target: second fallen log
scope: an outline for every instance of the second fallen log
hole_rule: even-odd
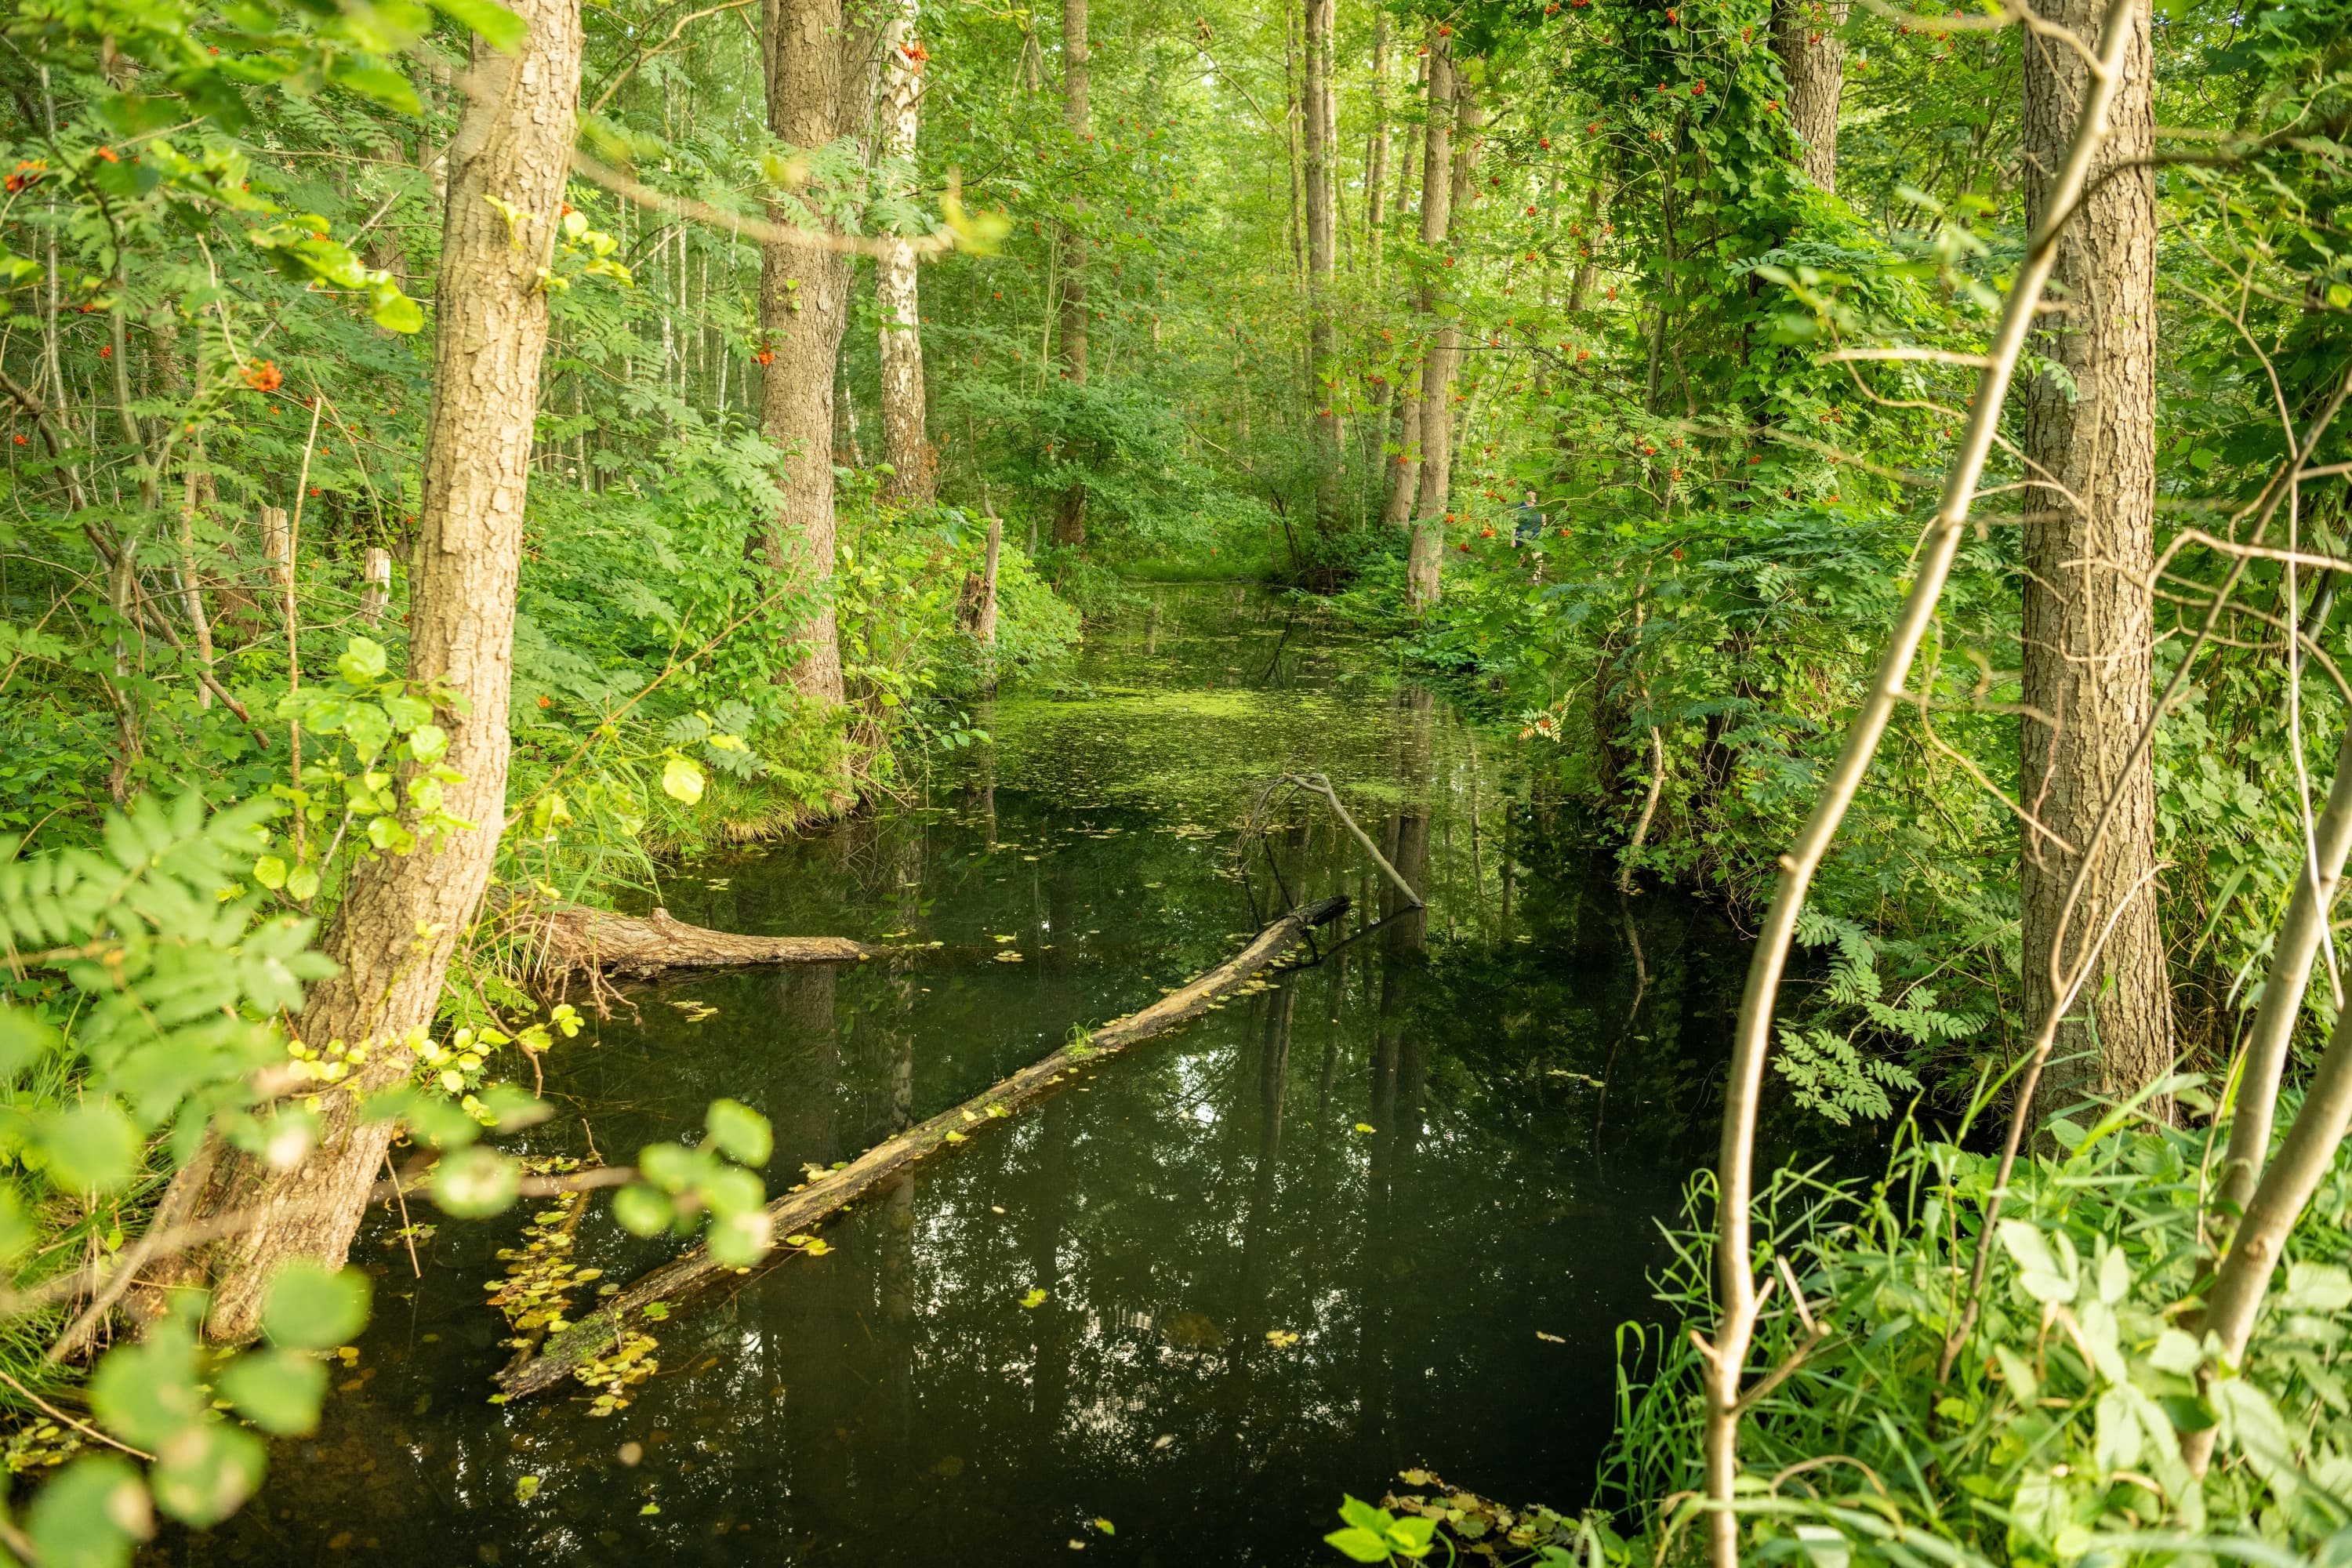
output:
[[[1132,1015],[1112,1021],[957,1106],[866,1152],[845,1167],[772,1201],[766,1207],[775,1234],[787,1235],[809,1229],[923,1156],[1003,1120],[1080,1069],[1198,1016],[1234,994],[1297,945],[1307,931],[1343,916],[1350,903],[1342,896],[1293,910],[1265,928],[1234,956]],[[498,1379],[508,1400],[519,1399],[557,1385],[640,1319],[646,1306],[677,1300],[736,1271],[698,1247],[644,1276],[592,1313],[546,1340],[537,1356],[509,1367]]]
[[[532,915],[527,932],[537,969],[555,976],[575,971],[596,971],[639,978],[677,969],[728,967],[774,963],[855,962],[880,951],[842,937],[758,936],[724,932],[679,921],[658,907],[648,917],[635,917],[580,905],[563,904]]]

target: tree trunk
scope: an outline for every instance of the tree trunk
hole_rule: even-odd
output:
[[[1838,119],[1843,86],[1843,40],[1838,31],[1846,20],[1851,0],[1774,0],[1771,9],[1772,44],[1788,86],[1787,121],[1801,143],[1800,167],[1822,190],[1833,192],[1836,187]],[[2071,122],[2060,133],[2053,151],[2062,156],[2072,130]],[[2053,162],[2042,165],[2053,171],[2058,165]]]
[[[1391,140],[1387,93],[1388,42],[1388,17],[1385,9],[1375,9],[1371,52],[1370,93],[1373,125],[1366,155],[1364,227],[1366,250],[1371,259],[1372,282],[1376,289],[1379,283],[1382,230],[1386,215],[1385,186],[1390,162]]]
[[[513,0],[530,29],[519,57],[508,58],[476,40],[472,66],[480,89],[467,97],[449,153],[446,228],[436,290],[435,384],[410,597],[410,679],[449,686],[460,700],[434,716],[450,735],[446,760],[463,780],[446,788],[446,810],[479,826],[403,855],[363,858],[355,868],[325,942],[341,973],[313,989],[294,1032],[306,1042],[369,1041],[374,1048],[353,1081],[362,1095],[400,1083],[411,1068],[406,1036],[433,1023],[448,963],[487,887],[505,812],[514,612],[527,482],[549,308],[538,275],[551,257],[574,131],[582,49],[579,0]],[[257,1210],[257,1223],[217,1250],[210,1331],[237,1341],[257,1332],[263,1293],[278,1264],[295,1256],[341,1265],[389,1143],[390,1124],[355,1124],[352,1095],[321,1097],[322,1143],[298,1169],[284,1173],[227,1152],[201,1206],[211,1214]],[[519,214],[511,230],[493,198]]]
[[[877,262],[881,401],[886,458],[894,472],[884,493],[905,505],[928,506],[935,497],[936,462],[926,436],[924,374],[917,265],[913,244],[902,236],[884,235]],[[922,68],[912,5],[892,16],[881,39],[883,82],[880,149],[884,157],[911,165],[917,152]]]
[[[2135,6],[2124,68],[2087,195],[2060,242],[2053,279],[2063,298],[2034,349],[2066,370],[2074,390],[2039,375],[2024,386],[2027,468],[2055,482],[2028,491],[2024,529],[2021,803],[2047,831],[2028,830],[2021,868],[2026,1034],[2036,1032],[2053,1005],[2052,959],[2071,969],[2112,924],[2035,1094],[2038,1121],[2092,1093],[2127,1094],[2155,1079],[2170,1065],[2174,1032],[2158,908],[2155,788],[2150,753],[2132,754],[2151,712],[2156,216],[2153,174],[2143,165],[2153,145],[2148,12]],[[2037,226],[2070,142],[2087,73],[2075,50],[2032,35],[2025,41],[2023,121],[2028,210]],[[2045,15],[2090,40],[2101,16],[2093,0],[2062,0]],[[2117,803],[2071,911],[2066,899],[2086,847],[2111,792]]]
[[[1076,386],[1087,384],[1088,362],[1087,240],[1076,219],[1062,227],[1058,334],[1064,375]],[[1090,142],[1088,13],[1087,0],[1064,0],[1064,118],[1066,127],[1081,147]],[[1087,493],[1083,483],[1071,485],[1057,501],[1053,537],[1055,544],[1075,548],[1084,545],[1087,534]],[[1082,198],[1074,195],[1071,205],[1079,215],[1085,211]]]
[[[1419,409],[1415,374],[1408,361],[1401,361],[1391,393],[1393,422],[1391,443],[1394,448],[1388,460],[1382,521],[1387,527],[1410,528],[1419,481]],[[1400,158],[1395,205],[1401,215],[1406,208],[1419,150],[1416,130],[1409,130]],[[1426,58],[1416,60],[1412,70],[1414,87],[1427,84]]]
[[[813,596],[806,619],[797,626],[791,680],[798,691],[824,704],[840,704],[844,695],[832,587],[835,533],[834,482],[835,367],[847,314],[850,269],[845,258],[829,250],[772,241],[762,246],[761,318],[764,347],[774,356],[761,378],[761,431],[784,453],[777,480],[784,501],[761,539],[766,561]],[[770,130],[777,139],[795,149],[814,151],[836,140],[843,64],[841,0],[765,0],[762,36]],[[777,212],[778,221],[792,221],[793,215]]]
[[[1307,389],[1317,472],[1317,517],[1321,529],[1333,530],[1339,522],[1339,438],[1332,291],[1336,273],[1335,152],[1330,134],[1332,39],[1336,25],[1336,0],[1305,0],[1304,119],[1305,124],[1305,206],[1309,315],[1309,383]]]
[[[1417,294],[1416,310],[1425,331],[1433,334],[1421,369],[1418,490],[1407,569],[1407,603],[1417,610],[1433,605],[1440,595],[1446,501],[1450,489],[1451,447],[1450,395],[1459,334],[1453,321],[1433,325],[1441,293],[1436,271],[1425,269]],[[1457,83],[1447,34],[1430,32],[1428,97],[1423,148],[1419,238],[1429,252],[1442,252],[1448,236],[1454,191],[1452,129]]]
[[[1419,453],[1420,405],[1416,385],[1402,379],[1391,394],[1394,399],[1391,437],[1394,450],[1388,458],[1387,489],[1381,520],[1385,525],[1401,529],[1411,527],[1419,484],[1421,463]]]

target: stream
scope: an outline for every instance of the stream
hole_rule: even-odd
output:
[[[546,1089],[561,1114],[529,1135],[534,1151],[630,1159],[646,1141],[696,1137],[708,1101],[731,1095],[772,1118],[772,1193],[941,1110],[1219,961],[1280,908],[1339,891],[1356,900],[1339,938],[1398,902],[1324,805],[1295,800],[1238,858],[1235,828],[1261,785],[1284,769],[1322,771],[1429,903],[1143,1047],[881,1189],[824,1229],[824,1256],[782,1258],[653,1323],[662,1371],[606,1419],[573,1387],[511,1407],[488,1403],[507,1326],[481,1302],[531,1207],[485,1223],[438,1223],[412,1264],[394,1216],[372,1220],[352,1257],[374,1276],[376,1310],[312,1438],[277,1442],[263,1493],[213,1533],[166,1532],[143,1563],[1034,1564],[1072,1552],[1135,1563],[1325,1563],[1342,1492],[1375,1499],[1410,1465],[1509,1503],[1581,1507],[1612,1423],[1617,1326],[1652,1314],[1645,1283],[1687,1173],[1707,1160],[1747,947],[1718,912],[1661,892],[1621,898],[1612,857],[1588,848],[1577,813],[1514,772],[1515,745],[1475,730],[1368,643],[1256,589],[1139,588],[1144,602],[1097,626],[1057,689],[1011,692],[976,715],[995,742],[939,766],[916,801],[794,841],[707,857],[667,879],[662,901],[680,918],[733,931],[849,935],[898,950],[858,965],[716,973],[625,989],[628,1005],[551,1055]],[[623,1281],[678,1248],[621,1233],[598,1200],[573,1256]]]

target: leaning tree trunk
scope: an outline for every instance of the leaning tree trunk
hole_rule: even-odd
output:
[[[2071,971],[2113,926],[2080,992],[2079,1018],[2062,1032],[2035,1098],[2037,1121],[2091,1093],[2128,1094],[2164,1073],[2173,1055],[2172,1014],[2158,908],[2155,791],[2151,754],[2136,743],[2151,713],[2156,211],[2152,173],[2151,60],[2147,8],[2138,5],[2109,117],[2114,132],[2098,154],[2088,194],[2060,242],[2053,278],[2064,299],[2036,347],[2072,379],[2041,374],[2024,387],[2027,469],[2053,482],[2028,491],[2023,535],[2021,804],[2043,830],[2027,828],[2021,872],[2027,1036],[2035,1034],[2053,1003],[2053,967]],[[2029,34],[2024,42],[2024,142],[2028,213],[2041,224],[2053,172],[2063,166],[2087,77],[2084,59],[2063,43]],[[2057,0],[2043,14],[2090,39],[2100,24],[2096,0]],[[2079,895],[2069,900],[2085,849],[2092,850]]]
[[[1332,291],[1336,270],[1335,153],[1329,132],[1333,33],[1336,26],[1336,0],[1306,0],[1303,100],[1306,244],[1309,305],[1307,405],[1317,476],[1317,515],[1319,527],[1328,531],[1339,524],[1339,438]]]
[[[1431,336],[1420,374],[1418,491],[1407,565],[1407,603],[1413,608],[1427,608],[1439,597],[1444,532],[1444,516],[1450,489],[1451,442],[1450,393],[1459,333],[1453,322],[1432,326],[1441,300],[1437,273],[1425,267],[1416,297],[1416,313]],[[1426,124],[1424,132],[1419,237],[1426,254],[1441,251],[1447,241],[1452,205],[1452,119],[1457,88],[1448,34],[1431,28]]]
[[[1843,85],[1843,39],[1839,32],[1846,19],[1851,0],[1775,0],[1771,9],[1772,45],[1788,86],[1787,121],[1801,143],[1800,167],[1823,191],[1836,190],[1838,118]],[[2059,132],[2058,149],[2062,153],[2072,125]]]
[[[536,404],[549,317],[538,274],[551,258],[574,132],[582,49],[580,0],[510,0],[529,31],[517,58],[474,44],[474,82],[449,151],[446,229],[436,289],[435,384],[410,589],[410,680],[447,687],[458,699],[435,714],[449,736],[446,763],[462,779],[445,789],[445,809],[479,827],[357,864],[325,942],[341,972],[313,990],[294,1031],[306,1042],[369,1041],[373,1050],[354,1080],[359,1095],[400,1083],[413,1065],[405,1037],[433,1023],[447,964],[487,887],[505,812],[514,611]],[[321,1097],[320,1147],[291,1173],[225,1152],[200,1209],[215,1215],[252,1210],[257,1220],[208,1260],[216,1279],[209,1329],[221,1339],[246,1339],[257,1331],[263,1292],[278,1262],[298,1256],[341,1264],[387,1151],[392,1126],[354,1122],[354,1095]]]
[[[1073,218],[1063,226],[1060,237],[1059,350],[1065,376],[1076,387],[1087,384],[1088,371],[1088,243],[1080,223],[1085,209],[1082,196],[1072,195]],[[1088,0],[1064,0],[1064,120],[1079,154],[1090,141]],[[1072,483],[1058,500],[1053,535],[1055,544],[1075,548],[1086,543],[1087,492],[1083,483]]]
[[[925,427],[925,389],[917,264],[913,244],[903,236],[887,235],[881,237],[877,266],[881,401],[886,458],[893,471],[886,494],[907,505],[926,506],[934,499],[936,470]],[[881,152],[886,158],[911,166],[917,152],[924,53],[916,33],[912,4],[892,16],[882,36]]]
[[[835,368],[847,315],[851,269],[845,257],[824,247],[772,240],[762,245],[761,317],[764,352],[773,355],[761,378],[761,430],[783,454],[776,479],[783,502],[761,539],[767,562],[811,595],[806,618],[797,626],[791,681],[801,693],[824,704],[845,700],[833,595],[835,540],[834,479]],[[790,147],[814,152],[835,140],[844,23],[841,0],[765,0],[762,36],[770,131]],[[779,212],[780,222],[798,216]]]

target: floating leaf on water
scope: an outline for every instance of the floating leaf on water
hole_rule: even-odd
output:
[[[1105,1535],[1115,1535],[1116,1531],[1114,1524],[1108,1519],[1098,1517],[1092,1521],[1095,1528]]]
[[[1175,1436],[1171,1434],[1164,1434],[1156,1438],[1151,1446],[1154,1451],[1165,1449],[1175,1442]]]
[[[1286,1349],[1297,1343],[1300,1338],[1298,1333],[1279,1329],[1267,1331],[1265,1337],[1266,1341],[1276,1349]]]
[[[1536,1337],[1541,1342],[1557,1344],[1568,1342],[1562,1337],[1541,1331],[1536,1331]]]
[[[641,1508],[639,1511],[640,1516],[646,1516],[658,1515],[661,1511],[659,1505],[655,1503],[647,1503]]]
[[[524,1474],[517,1479],[515,1489],[515,1498],[518,1502],[528,1502],[533,1498],[541,1486],[542,1478],[535,1474]]]
[[[1020,1304],[1024,1309],[1034,1309],[1043,1304],[1047,1299],[1047,1291],[1042,1288],[1033,1288],[1024,1295]]]
[[[1360,1121],[1354,1124],[1353,1131],[1363,1134],[1370,1134],[1375,1132],[1376,1129],[1370,1124]]]

